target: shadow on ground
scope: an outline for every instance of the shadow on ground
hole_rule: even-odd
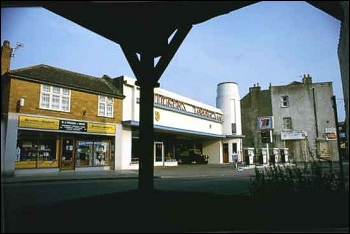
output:
[[[256,230],[261,231],[300,230],[349,227],[349,194],[332,194],[322,198],[318,196],[314,197],[309,196],[291,197],[287,199],[285,197],[269,199],[267,195],[263,200],[241,195],[227,195],[155,191],[152,195],[143,196],[136,191],[117,193],[100,196],[66,201],[48,206],[38,207],[25,207],[20,214],[13,214],[10,219],[6,221],[5,232],[31,232],[40,233],[67,232],[74,233],[79,232],[89,233],[118,232],[181,232],[224,231],[249,231]]]

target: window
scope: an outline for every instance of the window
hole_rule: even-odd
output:
[[[281,99],[281,107],[289,107],[289,96],[282,96]]]
[[[70,90],[58,87],[47,85],[41,85],[40,105],[39,103],[40,108],[53,110],[60,111],[69,112],[70,110]]]
[[[18,130],[18,135],[16,153],[15,169],[45,168],[58,168],[58,156],[56,153],[56,142],[57,138],[55,134],[45,133],[39,132]]]
[[[100,116],[109,117],[113,117],[114,103],[113,98],[103,96],[99,96],[98,103],[98,115]]]
[[[231,126],[232,134],[236,134],[236,123],[231,123]]]
[[[286,117],[284,118],[283,119],[283,129],[286,130],[292,130],[292,119],[290,117]]]

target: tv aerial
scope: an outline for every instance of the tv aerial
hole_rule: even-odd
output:
[[[20,48],[24,47],[24,44],[20,42],[16,42],[16,46],[13,50],[13,54],[12,52],[11,57],[13,57],[14,58],[16,50]]]

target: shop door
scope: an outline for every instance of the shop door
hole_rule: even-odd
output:
[[[164,163],[164,151],[163,142],[155,142],[154,145],[154,150],[155,154],[154,152],[155,165],[159,165]]]
[[[223,146],[223,163],[229,163],[229,159],[228,148],[228,143],[224,143]]]
[[[74,156],[74,142],[72,138],[62,138],[61,159],[61,170],[73,170],[74,168],[75,161]]]

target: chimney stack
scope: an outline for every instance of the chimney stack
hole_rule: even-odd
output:
[[[12,53],[13,49],[10,46],[10,42],[7,40],[5,40],[1,48],[1,75],[2,75],[10,70],[10,65]]]
[[[259,83],[255,84],[254,83],[253,87],[250,87],[249,90],[251,92],[255,91],[259,91],[260,93],[261,89],[261,86],[260,88]]]
[[[311,78],[310,74],[304,74],[302,80],[303,83],[306,84],[311,84],[312,82],[312,76]]]

